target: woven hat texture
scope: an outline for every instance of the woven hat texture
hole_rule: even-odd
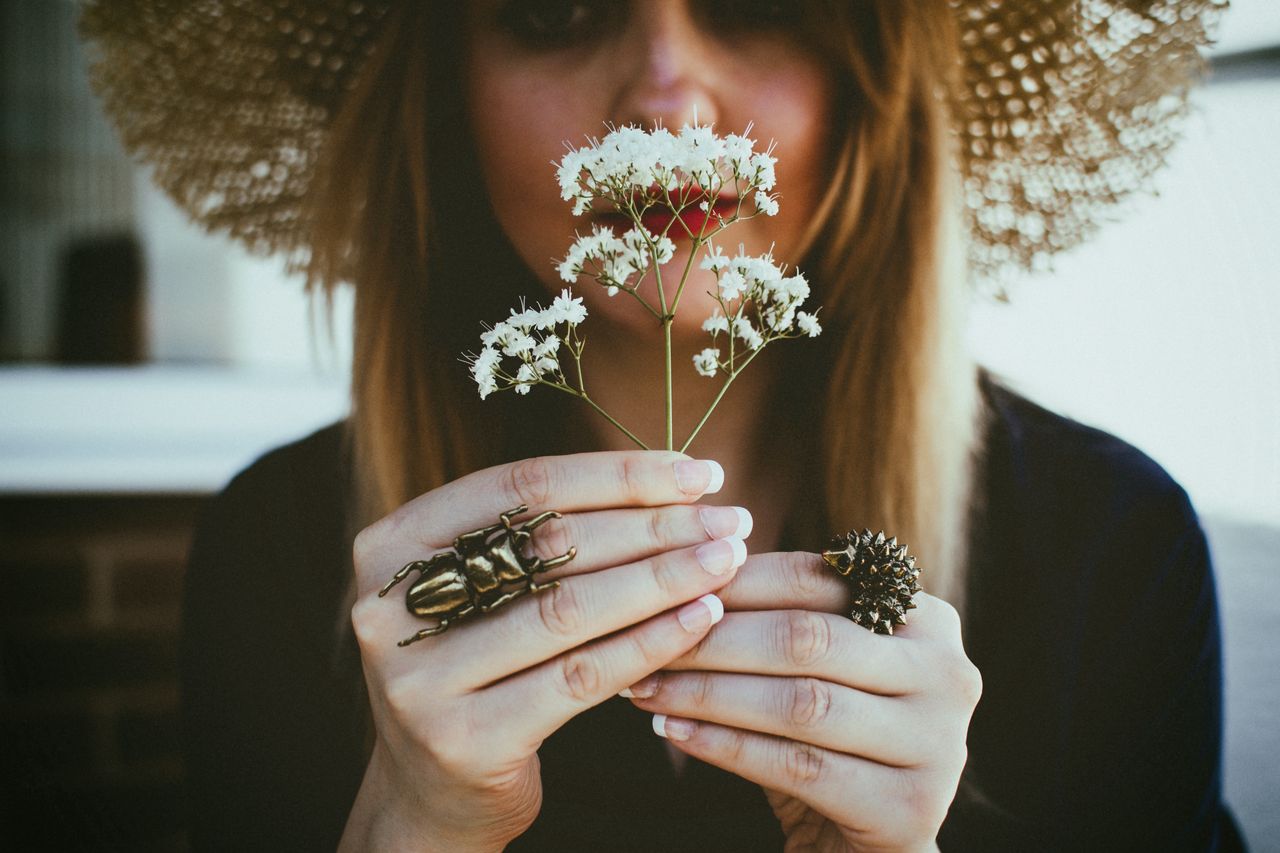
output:
[[[1227,0],[948,0],[958,23],[965,64],[961,83],[951,99],[970,245],[970,265],[976,281],[999,283],[1018,270],[1045,268],[1051,255],[1077,245],[1115,214],[1116,203],[1148,185],[1174,143],[1193,87],[1205,70],[1199,48],[1207,44]],[[90,78],[127,150],[154,168],[152,179],[205,229],[229,234],[257,254],[282,253],[291,269],[300,269],[309,253],[300,210],[330,120],[372,48],[391,4],[410,0],[84,0],[80,34],[91,45]]]

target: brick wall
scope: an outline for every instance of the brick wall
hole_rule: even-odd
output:
[[[0,845],[8,849],[185,850],[182,767],[178,739],[177,636],[183,566],[191,530],[202,502],[200,497],[0,497],[0,777]]]

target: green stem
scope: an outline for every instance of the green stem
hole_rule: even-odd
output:
[[[706,412],[680,449],[682,453],[686,451],[705,424],[735,379],[763,348],[763,345],[760,349],[754,350],[738,369],[729,376]]]

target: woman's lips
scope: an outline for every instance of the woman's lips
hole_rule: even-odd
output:
[[[738,207],[738,199],[721,197],[708,211],[703,211],[696,202],[686,206],[677,217],[674,211],[664,205],[651,207],[641,218],[642,225],[652,234],[660,234],[666,231],[667,236],[674,241],[691,239],[691,236],[713,231],[718,227],[720,219],[728,218],[736,212]],[[621,234],[632,227],[632,221],[623,214],[616,212],[600,213],[593,217],[598,224],[614,228],[615,233]]]

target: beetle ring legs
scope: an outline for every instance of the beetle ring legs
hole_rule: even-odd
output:
[[[440,620],[437,625],[419,631],[397,644],[403,646],[442,633],[453,623],[480,613],[488,613],[522,596],[558,587],[559,581],[538,584],[534,576],[565,564],[576,556],[576,548],[570,547],[566,553],[545,560],[525,555],[524,548],[532,539],[532,531],[549,520],[562,517],[557,511],[546,511],[520,524],[512,524],[517,517],[528,511],[528,506],[522,505],[499,515],[499,523],[458,535],[455,539],[452,550],[441,552],[425,560],[412,561],[401,568],[379,592],[381,598],[415,571],[420,575],[406,592],[405,607],[416,616]]]

